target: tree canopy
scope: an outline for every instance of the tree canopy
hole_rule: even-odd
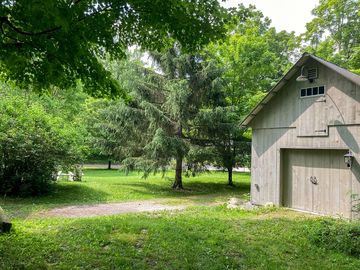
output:
[[[0,3],[0,66],[2,78],[14,80],[26,87],[30,85],[37,89],[43,89],[51,85],[61,86],[65,88],[75,83],[76,79],[81,79],[87,91],[95,96],[107,94],[112,95],[121,93],[119,85],[104,68],[99,60],[106,53],[115,58],[123,58],[127,48],[132,45],[137,45],[143,48],[152,50],[171,45],[175,40],[181,43],[183,47],[189,50],[196,49],[223,34],[223,23],[226,18],[224,10],[220,6],[217,0],[196,0],[192,1],[184,0],[129,0],[125,1],[113,0],[66,0],[58,1],[40,0],[36,1],[26,0],[5,0]]]
[[[312,10],[314,17],[314,19],[306,25],[307,31],[303,36],[308,45],[305,49],[310,52],[349,69],[360,72],[360,2],[357,0],[320,0],[318,6]]]
[[[81,126],[76,124],[75,118],[70,124],[66,119],[61,117],[59,109],[43,105],[57,105],[33,96],[24,96],[14,92],[8,91],[6,94],[0,92],[0,179],[0,194],[7,195],[26,196],[43,194],[51,190],[54,175],[61,168],[68,168],[81,161],[85,152],[83,141],[83,130]]]
[[[142,169],[146,175],[152,171],[167,170],[172,162],[176,162],[176,175],[173,188],[182,188],[182,170],[189,151],[193,143],[194,119],[202,107],[213,105],[217,98],[220,79],[219,69],[212,66],[199,55],[183,53],[179,46],[175,46],[164,52],[152,52],[151,56],[156,64],[153,70],[137,64],[133,60],[128,62],[124,61],[118,63],[116,70],[127,68],[127,79],[122,75],[116,77],[121,78],[123,82],[130,90],[131,100],[126,104],[122,102],[117,102],[105,109],[100,114],[99,122],[94,125],[95,144],[101,148],[104,153],[110,153],[128,169]]]
[[[97,132],[95,136],[96,145],[105,153],[112,155],[130,169],[138,168],[144,171],[146,176],[150,171],[161,169],[166,170],[174,161],[176,173],[173,188],[182,188],[182,165],[187,164],[187,172],[197,172],[203,170],[210,164],[227,169],[229,174],[228,183],[232,185],[232,168],[239,165],[246,166],[249,160],[249,139],[245,138],[244,131],[238,125],[240,121],[253,105],[283,74],[289,66],[298,42],[294,33],[278,32],[270,26],[270,20],[252,6],[248,8],[242,5],[230,12],[232,16],[225,26],[227,33],[226,38],[212,43],[196,53],[188,53],[179,45],[165,51],[149,53],[156,64],[153,70],[145,68],[141,63],[135,65],[135,61],[109,62],[104,63],[124,87],[133,90],[128,94],[131,98],[128,104],[121,102],[107,108],[100,114],[100,120],[93,130]]]
[[[231,19],[227,25],[227,34],[225,40],[218,42],[213,42],[206,48],[208,52],[217,62],[219,66],[225,69],[223,77],[226,81],[227,88],[226,95],[230,105],[235,105],[239,107],[242,116],[246,115],[249,111],[264,94],[267,91],[280,79],[291,65],[291,61],[296,55],[296,48],[300,45],[293,31],[291,34],[285,31],[277,32],[276,29],[270,26],[271,21],[253,6],[246,7],[240,4],[238,8],[233,10],[231,14]]]

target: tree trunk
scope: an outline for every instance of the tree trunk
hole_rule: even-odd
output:
[[[233,177],[232,179],[233,173],[233,169],[234,168],[231,167],[227,168],[228,172],[228,185],[231,186],[235,186],[233,183]]]
[[[108,170],[111,170],[111,160],[109,160],[108,163]]]
[[[182,180],[182,158],[177,158],[176,161],[176,169],[175,180],[173,186],[174,189],[183,189]]]
[[[182,164],[183,158],[182,156],[178,156],[176,159],[176,167],[175,180],[173,185],[173,189],[183,189],[182,180]],[[183,125],[179,124],[179,128],[177,132],[177,137],[181,138],[182,136],[182,126]]]

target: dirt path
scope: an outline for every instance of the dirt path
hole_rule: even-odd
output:
[[[70,217],[68,218],[84,217],[105,216],[112,215],[128,213],[145,212],[149,212],[165,210],[183,210],[190,205],[170,205],[162,204],[160,201],[148,200],[146,201],[127,202],[121,203],[111,203],[91,205],[80,205],[70,206],[52,209],[41,213],[40,216],[53,217]]]

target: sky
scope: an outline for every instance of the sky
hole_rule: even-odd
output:
[[[278,31],[285,30],[289,32],[294,31],[298,34],[304,33],[306,29],[305,27],[306,23],[311,21],[312,18],[311,11],[318,4],[319,0],[228,0],[224,3],[222,3],[223,6],[228,7],[236,7],[239,3],[243,3],[246,7],[250,4],[255,5],[258,9],[262,11],[264,15],[270,18],[272,22],[272,26],[274,26]]]

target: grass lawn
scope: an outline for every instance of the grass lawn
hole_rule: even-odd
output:
[[[62,205],[164,198],[172,203],[178,201],[185,202],[191,200],[203,202],[224,201],[230,196],[245,197],[249,190],[249,174],[235,174],[236,188],[226,187],[226,173],[205,174],[194,178],[185,179],[185,186],[189,189],[184,192],[177,192],[169,189],[171,182],[159,176],[155,176],[145,180],[136,174],[126,176],[116,171],[90,170],[85,172],[85,181],[81,183],[62,182],[57,185],[55,194],[40,198],[18,199],[2,199],[0,203],[13,217],[14,231],[10,234],[0,235],[0,270],[15,269],[201,269],[360,269],[360,259],[316,246],[308,237],[309,231],[320,223],[323,219],[282,209],[266,208],[249,210],[227,209],[224,204],[210,207],[194,206],[182,211],[166,211],[150,213],[117,215],[105,217],[87,218],[45,218],[28,214],[36,211]]]
[[[0,204],[11,217],[25,217],[35,212],[42,210],[66,205],[85,204],[92,204],[108,202],[119,202],[141,200],[164,198],[169,199],[169,203],[173,203],[206,202],[222,202],[231,197],[239,197],[243,198],[247,197],[250,187],[250,175],[245,173],[235,173],[234,178],[235,188],[227,186],[227,174],[222,172],[205,173],[195,177],[184,178],[185,191],[175,191],[170,188],[172,183],[173,173],[169,173],[164,177],[159,174],[150,176],[144,180],[141,173],[132,173],[128,175],[117,170],[110,170],[90,169],[84,171],[84,182],[75,182],[61,181],[54,185],[54,192],[50,195],[38,197],[22,199],[18,198],[0,198]]]
[[[320,248],[312,244],[306,236],[309,228],[320,220],[303,216],[290,211],[266,209],[253,211],[229,210],[222,206],[215,207],[195,207],[185,211],[142,214],[131,214],[97,218],[75,219],[31,219],[15,221],[15,230],[12,234],[0,236],[0,269],[135,269],[360,269],[360,260],[349,256]]]

